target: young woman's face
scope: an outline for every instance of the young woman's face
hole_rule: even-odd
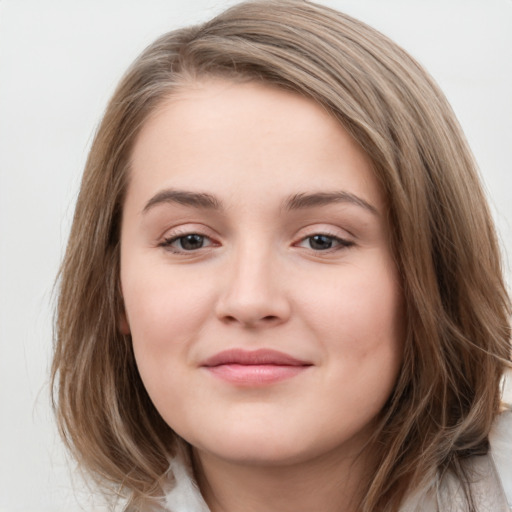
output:
[[[364,443],[393,388],[401,362],[403,315],[401,290],[388,239],[388,226],[384,199],[367,157],[342,127],[317,104],[296,94],[253,83],[239,84],[212,80],[185,87],[156,111],[143,128],[135,144],[123,217],[121,241],[121,283],[127,317],[122,319],[123,331],[131,333],[138,369],[152,401],[167,423],[202,454],[247,464],[295,462],[333,452],[354,453]]]

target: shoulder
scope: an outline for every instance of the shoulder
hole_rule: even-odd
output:
[[[485,456],[476,456],[466,460],[464,465],[467,473],[469,488],[477,512],[512,512],[512,411],[508,408],[496,418],[489,436],[491,450]],[[405,502],[399,512],[467,512],[468,507],[463,484],[451,473],[447,473],[441,478],[434,478],[428,482]]]
[[[479,512],[510,512],[512,508],[512,412],[508,406],[502,413],[497,416],[489,435],[490,447],[489,453],[484,456],[477,456],[469,459],[466,467],[468,471],[469,485],[475,508]],[[451,486],[452,492],[447,492],[444,496],[457,502],[456,493],[452,490],[461,488],[460,484]]]
[[[490,457],[493,463],[499,483],[508,501],[508,505],[512,510],[512,408],[509,405],[497,418],[494,424],[489,437],[491,448],[490,453]]]

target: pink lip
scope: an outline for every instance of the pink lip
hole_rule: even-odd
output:
[[[200,365],[217,377],[234,384],[248,386],[270,384],[290,378],[301,373],[311,366],[309,362],[297,359],[287,354],[275,350],[263,349],[252,351],[247,351],[239,349],[231,349],[219,353],[207,359]]]

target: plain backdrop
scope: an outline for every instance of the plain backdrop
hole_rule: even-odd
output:
[[[65,512],[103,510],[92,504],[71,462],[67,461],[53,422],[48,390],[48,370],[52,346],[53,284],[66,241],[80,178],[90,141],[108,99],[123,71],[141,50],[164,31],[204,20],[234,2],[203,0],[0,0],[0,512]],[[323,2],[368,22],[401,44],[429,70],[449,98],[478,160],[501,236],[509,282],[512,248],[512,0],[335,0]]]

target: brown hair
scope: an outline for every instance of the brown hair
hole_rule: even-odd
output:
[[[436,474],[451,470],[464,481],[463,458],[488,451],[488,432],[500,406],[500,380],[510,357],[510,305],[501,274],[499,251],[494,228],[471,154],[453,113],[442,93],[420,66],[398,46],[373,29],[337,11],[300,0],[242,2],[204,25],[167,33],[145,50],[125,75],[108,106],[92,146],[85,169],[66,255],[61,269],[53,377],[57,415],[63,435],[79,462],[100,480],[113,483],[135,498],[154,493],[176,447],[177,437],[155,410],[138,374],[129,337],[121,334],[118,323],[123,308],[119,287],[119,229],[133,141],[148,116],[166,97],[196,78],[208,76],[261,81],[311,97],[334,115],[368,154],[388,199],[393,248],[406,301],[407,327],[403,367],[373,439],[379,463],[364,485],[362,511],[397,510],[405,495]]]

